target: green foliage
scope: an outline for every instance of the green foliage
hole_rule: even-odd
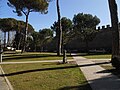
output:
[[[8,0],[8,4],[7,2],[8,6],[9,6],[16,9],[15,10],[14,12],[17,13],[18,16],[22,16],[22,14],[25,14],[26,15],[30,12],[36,12],[47,13],[48,6],[48,2],[45,0]]]
[[[12,18],[2,18],[4,19],[0,19],[0,26],[1,30],[5,32],[15,30],[15,26],[17,25],[17,20]]]
[[[45,29],[40,30],[39,32],[42,36],[43,38],[52,37],[53,37],[53,31],[50,29],[45,28]]]
[[[23,39],[24,35],[24,30],[26,23],[23,21],[17,21],[17,25],[15,27],[16,33],[14,41],[14,47],[19,50],[20,49],[22,48],[24,41]],[[28,24],[28,34],[27,32],[28,35],[27,36],[30,36],[31,34],[34,30],[35,29],[31,26],[33,25]],[[26,43],[29,44],[29,42]],[[30,37],[28,37],[28,38],[29,38]]]
[[[96,17],[98,16],[93,16],[90,14],[77,13],[79,14],[75,15],[74,14],[73,22],[74,26],[73,24],[74,29],[73,27],[76,36],[81,38],[86,44],[86,52],[89,52],[89,44],[88,46],[89,41],[93,40],[94,36],[95,38],[96,32],[97,32],[95,28],[96,28],[96,27],[100,22],[99,18]]]
[[[24,21],[20,21],[20,19],[17,23],[16,30],[19,32],[24,32],[24,31],[26,24]],[[33,25],[28,24],[28,34],[33,32],[34,30],[35,29],[31,26]]]
[[[9,31],[15,31],[18,32],[16,31],[22,32],[23,32],[23,31],[25,27],[25,22],[23,21],[17,20],[13,18],[2,18],[4,19],[0,19],[0,28],[1,30],[6,32]],[[28,24],[28,32],[30,32],[34,31],[34,27],[33,29],[32,25]]]
[[[92,36],[93,36],[92,33],[93,35],[95,31],[96,33],[95,27],[96,29],[96,24],[97,26],[100,22],[100,20],[95,16],[90,15],[92,14],[88,14],[78,13],[76,16],[75,14],[73,19],[74,27],[74,31],[75,31],[77,36],[81,35],[80,36],[84,41],[87,36],[88,36],[87,40],[88,39],[91,39],[89,37]]]
[[[69,19],[65,17],[64,16],[61,20],[62,32],[62,41],[63,39],[62,43],[64,46],[67,42],[68,44],[69,38],[71,36],[72,26],[72,21]],[[55,33],[56,31],[56,37],[59,38],[57,37],[58,33],[58,22],[54,22],[54,23],[51,27],[51,28]]]
[[[96,17],[98,16],[93,16],[90,14],[77,13],[79,14],[75,15],[74,16],[73,20],[74,26],[75,28],[80,30],[81,31],[83,30],[81,29],[88,28],[92,28],[92,29],[96,27],[96,24],[97,26],[100,22],[100,20]]]
[[[16,10],[12,12],[17,13],[18,16],[22,16],[24,14],[26,17],[26,22],[24,32],[23,33],[24,35],[23,42],[24,40],[22,50],[23,53],[26,49],[27,45],[27,40],[28,26],[28,19],[30,12],[40,12],[42,14],[46,14],[47,12],[48,6],[48,2],[45,0],[8,0],[8,4],[7,2],[8,6],[9,6],[15,9]]]
[[[51,42],[53,35],[53,31],[50,29],[43,29],[38,32],[34,32],[32,33],[33,41],[31,41],[31,43],[29,47],[31,47],[31,49],[35,51],[38,50],[39,51],[43,48],[50,42]]]
[[[73,28],[72,21],[71,20],[65,17],[64,16],[61,20],[62,30],[62,39],[63,37],[62,42],[63,46],[64,46],[67,44],[72,36],[72,32],[71,34],[72,30],[72,26]],[[66,47],[64,47],[64,48],[65,48]]]
[[[21,46],[23,42],[23,34],[19,33],[16,33],[13,45],[13,47],[17,49],[18,50],[22,49],[21,48]]]
[[[72,28],[72,21],[69,19],[65,17],[64,17],[61,19],[62,31],[66,33],[70,31]]]

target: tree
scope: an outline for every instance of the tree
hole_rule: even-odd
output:
[[[47,45],[51,40],[53,36],[53,33],[51,29],[43,29],[38,32],[33,32],[32,34],[33,40],[30,45],[31,49],[35,51],[38,51],[36,50],[40,51],[44,51],[44,47],[47,46]]]
[[[69,42],[69,40],[72,39],[70,38],[72,35],[71,35],[71,31],[72,31],[72,21],[69,19],[65,17],[63,17],[61,18],[61,27],[62,27],[62,47],[64,47]],[[56,33],[56,37],[58,38],[57,34],[58,35],[58,28],[59,26],[58,26],[58,22],[55,21],[54,24],[51,26],[51,28]],[[63,49],[63,48],[62,49]]]
[[[16,31],[16,33],[14,41],[14,46],[17,50],[22,49],[24,42],[24,37],[23,39],[24,35],[24,28],[26,24],[24,21],[22,21],[18,20],[17,23],[18,24],[14,27]],[[29,23],[28,25],[28,32],[27,39],[28,39],[30,35],[31,37],[31,33],[35,30],[34,29]],[[27,44],[29,44],[28,42]],[[27,48],[27,45],[26,46]]]
[[[71,20],[65,17],[64,16],[61,20],[62,30],[62,43],[63,47],[67,44],[70,38],[71,36],[72,38],[71,32],[73,27],[72,22]]]
[[[118,18],[117,7],[116,0],[108,0],[110,12],[111,18],[112,32],[113,37],[112,44],[112,57],[111,61],[113,66],[120,69],[120,33],[119,35],[120,32],[118,28]]]
[[[48,43],[49,43],[49,41],[50,43],[53,37],[53,31],[50,29],[44,28],[46,29],[43,29],[39,31],[41,38],[39,39],[43,40],[41,42],[41,51],[44,51],[45,50],[45,46],[46,48]]]
[[[20,32],[24,34],[24,29],[26,25],[27,24],[23,21],[19,20],[17,20],[17,24],[15,28],[16,30],[16,31]],[[33,33],[34,29],[32,25],[28,23],[28,29],[27,34],[29,35],[32,31]]]
[[[49,37],[53,37],[53,31],[51,29],[45,28],[46,29],[39,30],[39,32],[42,36],[44,38]]]
[[[25,51],[26,44],[27,38],[28,23],[28,18],[30,13],[33,12],[40,12],[42,14],[46,14],[47,12],[48,6],[48,2],[45,0],[8,0],[8,6],[13,7],[11,8],[15,8],[15,11],[13,12],[17,13],[18,16],[22,16],[24,14],[26,18],[26,24],[24,32],[24,46],[22,50],[22,52]]]
[[[89,41],[90,41],[95,37],[96,29],[95,31],[96,25],[98,25],[100,22],[99,18],[96,17],[98,16],[93,16],[90,14],[77,13],[79,14],[75,15],[74,14],[73,22],[74,26],[73,24],[74,31],[77,37],[79,37],[85,42],[86,46],[86,52],[90,53],[89,52],[89,46],[88,45]]]
[[[11,31],[15,31],[15,27],[17,24],[17,20],[13,18],[2,18],[4,19],[0,19],[0,28],[4,33],[4,49],[6,45],[6,32],[8,32],[8,41],[7,39],[8,43],[7,42],[8,46],[10,43],[10,39],[9,32]]]
[[[57,11],[58,19],[58,44],[57,42],[58,46],[57,49],[58,47],[57,54],[59,57],[61,55],[62,45],[61,47],[62,43],[62,34],[61,21],[60,8],[59,4],[59,0],[56,0]]]
[[[14,41],[15,48],[17,49],[21,48],[19,47],[24,43],[20,43],[23,42],[23,35],[24,31],[23,33],[24,29],[24,28],[26,24],[24,21],[20,21],[13,18],[2,18],[4,19],[0,19],[0,28],[4,33],[4,48],[6,45],[6,32],[8,32],[8,38],[7,42],[8,40],[7,44],[9,47],[10,42],[9,44],[10,40],[9,42],[10,38],[9,33],[11,31],[15,31],[16,33]],[[34,29],[29,23],[28,26],[28,35],[30,35],[30,33],[34,31]]]
[[[39,32],[34,31],[31,35],[32,35],[33,39],[30,43],[30,45],[29,46],[32,51],[36,51],[40,49],[41,48],[37,48],[40,47],[41,41]]]

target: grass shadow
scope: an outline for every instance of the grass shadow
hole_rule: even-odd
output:
[[[38,69],[28,70],[15,72],[7,74],[1,74],[0,76],[10,76],[17,75],[21,74],[34,72],[45,71],[53,70],[66,69],[72,68],[81,67],[91,66],[103,64],[108,64],[110,62],[106,62],[102,63],[98,63],[92,64],[78,65],[68,66],[59,67],[45,68]]]
[[[64,57],[62,55],[60,56],[55,55],[41,54],[32,54],[28,55],[30,54],[25,55],[23,54],[24,55],[21,54],[19,55],[13,55],[7,56],[3,56],[3,60],[8,61],[6,60],[18,59],[16,60],[21,59],[25,59],[34,58],[38,58],[51,57]]]

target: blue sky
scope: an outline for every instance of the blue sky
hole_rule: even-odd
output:
[[[111,23],[110,19],[108,3],[108,0],[60,0],[60,7],[61,15],[62,17],[66,17],[72,20],[75,14],[82,13],[92,14],[93,16],[96,15],[101,21],[99,25],[99,26],[106,25]],[[56,3],[56,0],[52,0],[54,1],[50,2],[48,9],[48,14],[44,15],[42,15],[39,13],[31,13],[29,17],[29,23],[34,27],[36,31],[40,31],[39,30],[44,28],[48,28],[55,22],[53,21],[57,21]],[[25,16],[19,17],[14,13],[13,12],[14,9],[7,6],[6,2],[8,1],[6,0],[2,0],[0,3],[0,18],[14,18],[18,20],[22,20],[25,21]],[[118,5],[118,14],[120,18],[119,10],[120,12],[120,0],[116,0]]]

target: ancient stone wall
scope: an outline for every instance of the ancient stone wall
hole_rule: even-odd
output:
[[[98,30],[98,32],[96,36],[93,40],[89,42],[89,49],[92,50],[99,50],[104,49],[109,52],[111,51],[112,45],[112,31],[110,25],[106,25],[106,26],[99,27],[95,30]],[[80,40],[75,40],[71,42],[68,46],[69,49],[73,50],[84,51],[86,47],[84,46],[86,46],[84,41],[83,43],[81,40]]]

